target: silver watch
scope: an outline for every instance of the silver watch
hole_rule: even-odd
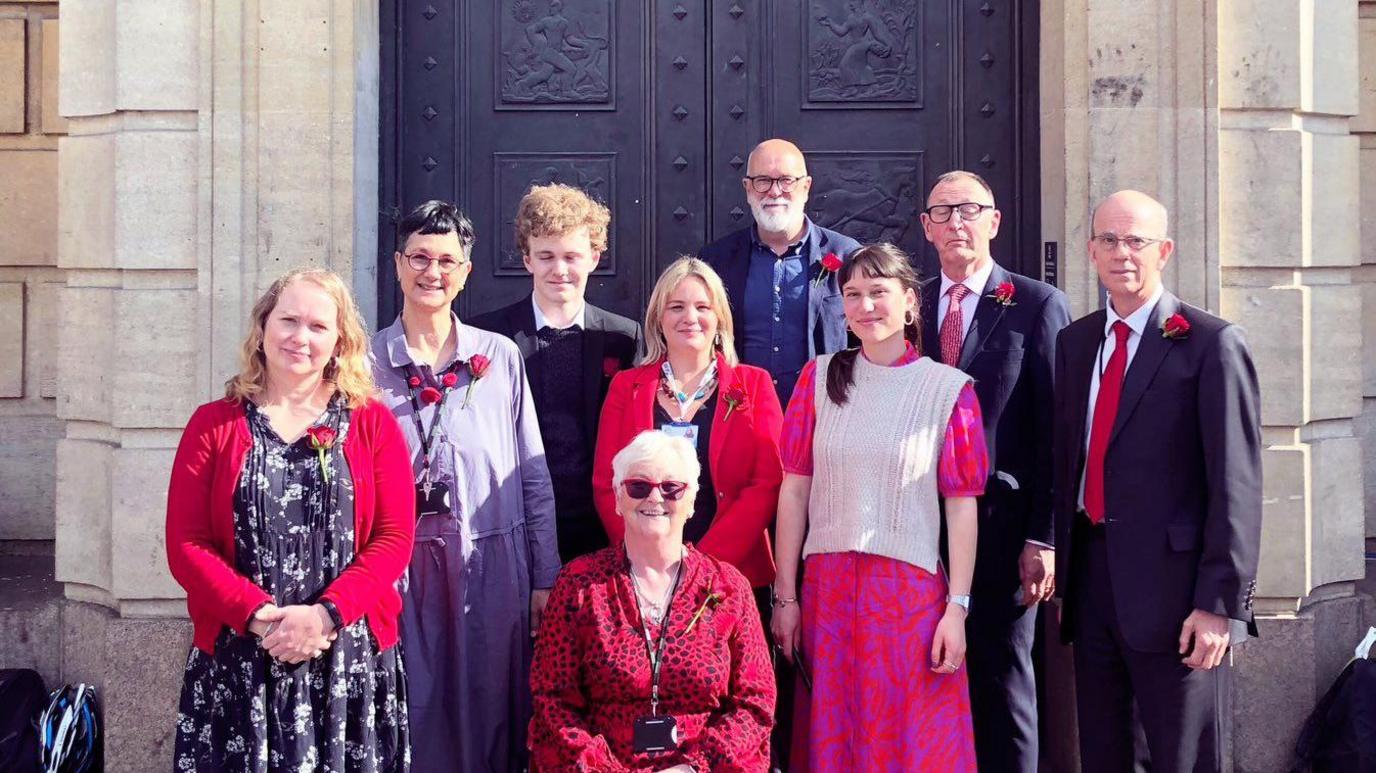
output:
[[[948,594],[947,599],[947,603],[954,603],[962,607],[968,614],[970,610],[971,599],[970,595],[966,594],[959,595],[955,594]]]

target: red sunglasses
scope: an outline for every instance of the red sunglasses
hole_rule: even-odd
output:
[[[622,482],[622,486],[629,497],[639,500],[647,498],[654,488],[658,488],[664,500],[669,501],[677,501],[683,496],[688,487],[687,483],[669,480],[658,482],[641,479],[627,479]]]

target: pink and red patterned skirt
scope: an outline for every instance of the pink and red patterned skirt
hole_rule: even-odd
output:
[[[946,609],[946,579],[901,561],[859,552],[814,554],[806,559],[802,603],[803,654],[812,682],[811,692],[800,682],[797,687],[791,769],[818,771],[974,771],[976,766],[966,666],[949,675],[931,671],[930,653],[936,626]]]

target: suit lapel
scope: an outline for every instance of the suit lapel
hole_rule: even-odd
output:
[[[605,348],[605,333],[604,316],[601,310],[585,301],[583,359],[583,392],[586,426],[590,428],[596,426],[602,398],[602,381],[604,377],[603,361]]]
[[[1085,442],[1089,419],[1088,397],[1094,370],[1097,366],[1096,358],[1107,314],[1101,309],[1090,314],[1092,321],[1087,324],[1079,340],[1066,342],[1067,374],[1068,383],[1063,386],[1067,391],[1071,414],[1074,420],[1070,437],[1074,439],[1077,460],[1075,480],[1077,485],[1083,472],[1086,451]]]
[[[1179,300],[1168,291],[1161,296],[1142,334],[1142,339],[1125,375],[1123,387],[1113,429],[1109,439],[1110,445],[1120,432],[1155,375],[1160,365],[1175,343],[1161,334],[1162,323],[1179,309]]]
[[[528,379],[534,380],[533,370],[538,367],[534,355],[539,347],[536,338],[534,311],[531,300],[528,296],[522,300],[515,303],[508,307],[508,322],[511,332],[510,336],[517,345],[523,360],[527,363]]]
[[[939,272],[938,276],[928,281],[923,294],[920,314],[921,354],[940,362],[939,332],[940,322],[937,318],[941,282]]]
[[[975,314],[970,329],[963,342],[958,365],[961,370],[968,370],[970,363],[993,331],[999,325],[1008,307],[991,297],[994,288],[1009,280],[1008,274],[996,263],[977,302]]]
[[[714,409],[709,440],[708,459],[709,470],[715,481],[718,461],[726,440],[725,436],[729,422],[723,422],[722,417],[726,408],[726,401],[723,395],[737,382],[737,375],[734,369],[726,363],[725,358],[718,355],[718,377],[717,398],[714,404]],[[738,411],[733,411],[734,416]]]

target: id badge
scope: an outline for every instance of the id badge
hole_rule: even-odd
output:
[[[449,487],[443,482],[431,481],[427,483],[416,483],[416,501],[418,517],[428,516],[449,516],[451,512],[451,493]]]
[[[686,422],[672,422],[672,423],[661,425],[660,430],[670,436],[681,437],[687,440],[696,450],[698,441],[698,429],[694,424]]]
[[[638,753],[654,753],[676,750],[680,739],[675,718],[667,715],[639,717],[633,725],[633,752]]]

